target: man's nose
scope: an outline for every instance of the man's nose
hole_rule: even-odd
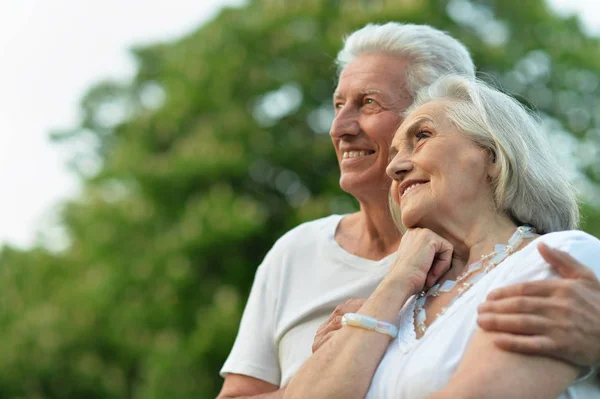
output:
[[[330,136],[335,139],[340,139],[346,136],[357,136],[360,132],[360,127],[356,113],[352,110],[347,108],[339,110],[332,123],[330,131]]]

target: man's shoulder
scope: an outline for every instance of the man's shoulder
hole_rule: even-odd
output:
[[[279,270],[285,269],[299,262],[303,264],[311,264],[315,261],[314,257],[318,257],[320,250],[334,242],[333,237],[336,227],[342,216],[338,215],[332,215],[326,217],[303,223],[290,230],[277,240],[267,254],[261,266],[262,269],[268,269],[272,271],[273,268]]]
[[[293,228],[287,232],[276,242],[275,246],[296,246],[300,243],[306,243],[313,242],[317,240],[321,240],[324,236],[333,235],[336,227],[343,215],[331,215],[326,217],[325,217],[303,223]]]

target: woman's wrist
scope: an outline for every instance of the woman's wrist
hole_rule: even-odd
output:
[[[383,321],[394,322],[398,313],[412,294],[410,284],[394,281],[396,280],[384,278],[372,294],[358,311],[357,313],[369,316]]]
[[[401,271],[397,269],[394,270],[384,277],[380,286],[382,285],[389,289],[397,291],[402,293],[406,295],[406,299],[411,296],[419,292],[422,288],[417,281],[419,279],[414,272],[410,273]],[[426,276],[422,278],[424,280]]]

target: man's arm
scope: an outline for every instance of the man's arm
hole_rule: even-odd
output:
[[[237,398],[252,397],[279,398],[282,394],[276,394],[281,376],[277,348],[274,341],[276,296],[277,279],[270,265],[278,263],[276,251],[272,248],[261,265],[257,270],[250,294],[240,324],[239,330],[233,348],[220,373],[225,379],[218,398]]]
[[[283,398],[284,389],[279,389],[278,386],[259,379],[239,374],[228,374],[226,377],[222,388],[217,399],[279,399]]]
[[[589,269],[565,252],[545,246],[540,246],[540,255],[564,278],[528,282],[495,290],[488,297],[487,301],[480,305],[478,323],[480,327],[494,333],[494,342],[499,348],[513,352],[546,356],[564,360],[572,364],[583,366],[597,365],[600,361],[600,282],[593,271]]]

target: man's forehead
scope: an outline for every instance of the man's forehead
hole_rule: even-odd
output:
[[[364,88],[356,87],[352,87],[347,90],[343,90],[345,89],[338,86],[335,91],[333,97],[335,98],[344,97],[349,94],[367,95],[371,95],[376,94],[385,96],[386,94],[385,90],[380,89],[372,86],[367,86]]]

